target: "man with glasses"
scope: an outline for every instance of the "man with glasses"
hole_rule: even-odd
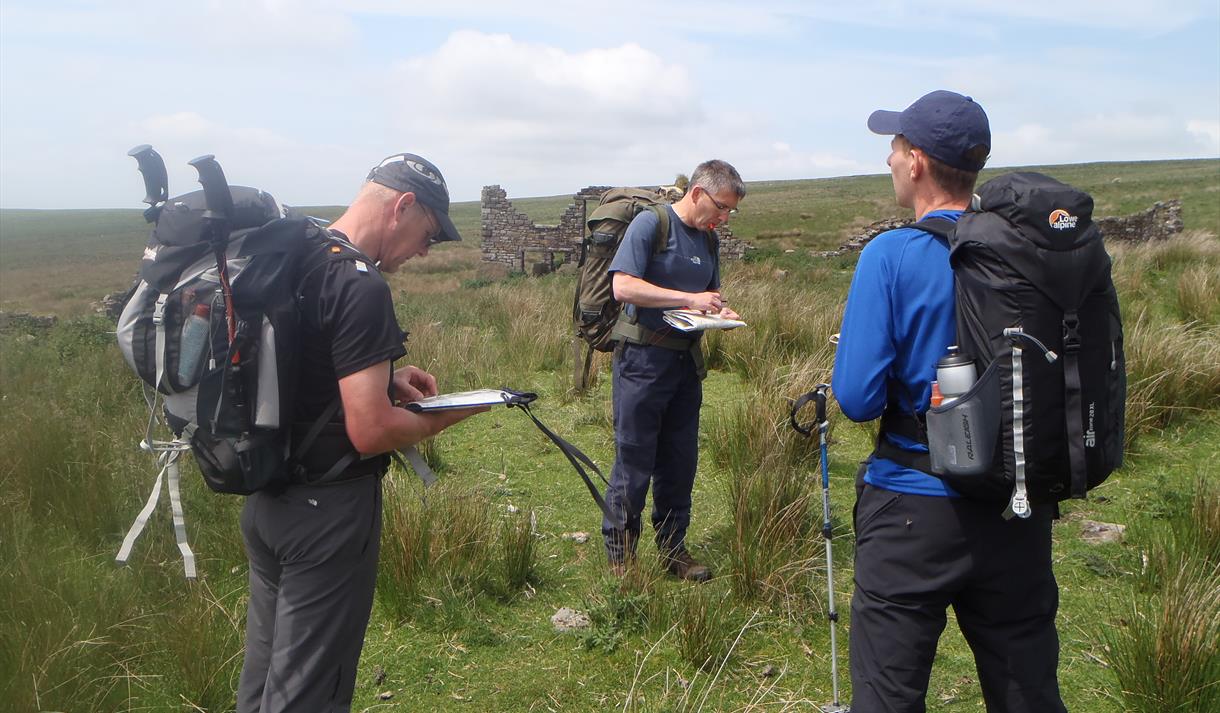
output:
[[[747,191],[737,171],[725,161],[713,160],[700,164],[693,172],[687,192],[678,202],[669,207],[669,228],[665,249],[657,251],[653,243],[659,223],[658,215],[645,209],[628,226],[610,268],[614,298],[626,307],[614,331],[618,339],[613,366],[613,408],[617,455],[606,497],[609,511],[623,515],[621,523],[604,519],[602,530],[612,573],[621,574],[634,553],[641,528],[641,516],[650,484],[653,492],[652,519],[658,550],[666,569],[679,578],[702,582],[712,577],[709,569],[692,558],[685,545],[698,452],[698,426],[704,371],[698,333],[688,334],[674,331],[665,324],[661,313],[670,308],[688,308],[736,319],[720,292],[719,262],[713,232],[731,216]]]
[[[300,288],[301,364],[295,424],[313,425],[327,413],[333,414],[300,464],[305,473],[283,490],[256,492],[247,499],[240,521],[250,566],[246,653],[238,690],[238,712],[349,711],[358,661],[372,605],[381,530],[381,482],[392,451],[413,445],[484,408],[417,414],[393,405],[437,394],[436,378],[413,366],[391,367],[405,352],[405,334],[397,324],[390,289],[380,273],[396,271],[407,259],[425,255],[434,242],[461,239],[448,214],[449,196],[443,177],[433,164],[414,154],[395,154],[374,167],[352,204],[330,228],[326,242],[310,247]]]

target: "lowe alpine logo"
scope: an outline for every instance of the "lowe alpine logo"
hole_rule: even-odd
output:
[[[1089,403],[1088,418],[1088,428],[1084,435],[1085,446],[1089,448],[1096,447],[1096,435],[1094,423],[1095,417],[1095,402]]]
[[[1062,209],[1055,209],[1050,213],[1048,221],[1050,226],[1054,229],[1059,231],[1075,229],[1077,227],[1078,217],[1071,214],[1067,211]]]

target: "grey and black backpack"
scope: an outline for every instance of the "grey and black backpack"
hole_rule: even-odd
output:
[[[147,190],[145,217],[153,226],[136,282],[117,324],[118,343],[125,360],[142,380],[150,410],[147,432],[140,446],[156,455],[161,469],[146,505],[128,533],[116,560],[124,564],[159,498],[163,476],[167,478],[176,534],[188,577],[195,577],[194,558],[187,543],[179,489],[177,458],[190,450],[208,487],[222,493],[245,494],[282,487],[308,475],[311,482],[331,478],[360,457],[346,441],[343,448],[315,448],[324,426],[340,411],[337,399],[314,424],[294,424],[300,332],[299,290],[306,274],[336,259],[360,259],[359,251],[337,240],[310,218],[291,215],[265,191],[227,184],[219,166],[210,155],[189,162],[198,169],[203,189],[169,199],[164,162],[151,147],[144,145],[129,152],[139,162]],[[154,431],[160,421],[174,434],[171,440],[158,439]]]
[[[945,432],[959,431],[947,448],[970,449],[969,457],[950,451],[933,470],[930,457],[901,450],[879,437],[877,455],[941,477],[964,496],[1009,501],[1007,516],[1029,516],[1030,504],[1054,503],[1067,498],[1081,498],[1121,465],[1123,457],[1126,377],[1121,314],[1102,235],[1092,220],[1093,199],[1086,193],[1041,174],[1021,172],[999,176],[980,187],[974,205],[955,222],[930,217],[912,226],[947,239],[955,282],[957,338],[961,351],[974,357],[980,373],[975,385],[955,401],[929,409],[925,421],[891,404],[883,416],[881,429],[927,443],[934,452],[946,447]],[[959,426],[968,410],[984,415],[963,441]],[[976,460],[978,467],[953,467],[966,460]]]

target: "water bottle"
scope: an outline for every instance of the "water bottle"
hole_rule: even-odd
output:
[[[208,345],[210,305],[204,303],[198,303],[182,327],[179,345],[178,378],[179,384],[184,385],[191,384],[197,372],[200,362],[206,351]]]
[[[968,355],[961,353],[958,346],[954,345],[949,347],[947,353],[936,363],[936,370],[937,380],[944,404],[950,403],[966,393],[974,383],[977,377],[974,359]]]

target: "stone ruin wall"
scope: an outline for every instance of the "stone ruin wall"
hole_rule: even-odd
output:
[[[566,263],[574,263],[579,257],[580,245],[585,233],[586,210],[591,213],[609,186],[589,186],[576,193],[572,202],[563,213],[557,225],[535,224],[530,217],[517,210],[508,199],[505,190],[498,184],[483,187],[481,198],[481,240],[483,261],[504,265],[511,271],[531,271],[540,274]],[[722,259],[739,259],[753,246],[735,237],[726,225],[716,229],[720,239],[720,254]]]
[[[1181,214],[1182,208],[1180,200],[1175,199],[1156,203],[1149,209],[1144,212],[1125,217],[1103,217],[1095,220],[1104,237],[1111,240],[1134,241],[1144,242],[1166,240],[1181,233],[1184,227]]]
[[[1132,242],[1150,242],[1170,239],[1183,231],[1180,200],[1175,199],[1156,203],[1149,209],[1133,215],[1122,217],[1096,217],[1095,222],[1105,239]],[[871,239],[880,233],[910,224],[914,219],[891,217],[870,224],[835,250],[818,252],[820,256],[831,257],[861,250]]]

